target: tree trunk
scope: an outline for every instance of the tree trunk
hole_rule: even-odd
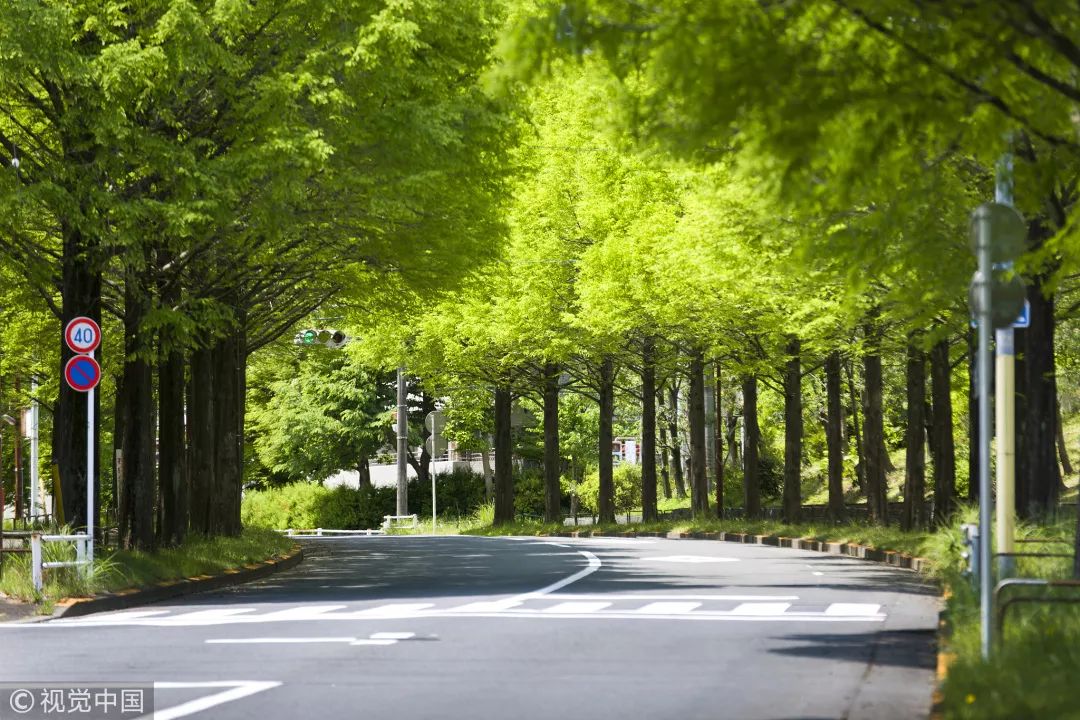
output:
[[[514,519],[514,496],[512,472],[511,412],[512,398],[510,388],[501,385],[495,389],[495,471],[494,485],[495,503],[494,524],[499,525],[512,523]]]
[[[367,488],[369,489],[373,487],[371,477],[368,455],[361,455],[360,459],[357,465],[358,477],[358,488],[363,489]]]
[[[801,502],[801,464],[803,425],[802,414],[800,342],[796,337],[790,337],[787,344],[786,351],[788,358],[785,368],[784,380],[785,448],[783,501],[784,520],[788,523],[796,523],[800,520]]]
[[[660,473],[664,498],[670,500],[672,496],[672,488],[670,480],[668,459],[669,455],[669,443],[664,423],[658,423],[660,442]],[[658,402],[663,402],[662,391],[659,391],[657,397]]]
[[[743,379],[743,408],[745,443],[743,451],[743,474],[745,518],[750,519],[758,519],[761,515],[761,507],[759,469],[759,455],[760,429],[758,424],[757,393],[757,377],[749,376]]]
[[[844,458],[843,437],[843,416],[841,402],[841,358],[838,351],[834,351],[826,357],[825,366],[827,405],[826,438],[828,461],[828,510],[830,519],[834,522],[841,522],[845,514],[845,506],[843,490],[843,462]]]
[[[865,389],[864,396],[865,440],[867,495],[869,515],[872,521],[884,524],[888,523],[887,493],[884,433],[882,362],[874,343],[870,352],[863,360]]]
[[[951,401],[951,366],[948,340],[944,339],[934,345],[931,351],[932,417],[931,428],[931,443],[934,466],[934,524],[943,525],[951,518],[954,508],[956,491],[955,486],[955,450],[953,434],[953,413]]]
[[[599,461],[599,488],[597,512],[600,523],[615,524],[615,514],[612,447],[613,443],[614,385],[614,368],[612,358],[606,357],[600,365],[599,390],[599,435],[598,439]]]
[[[124,547],[145,550],[153,549],[155,539],[154,518],[156,485],[154,472],[155,448],[153,413],[153,367],[147,359],[152,349],[142,327],[150,308],[148,289],[136,271],[128,271],[125,279],[124,316],[124,406],[119,410],[125,414],[123,446],[124,450],[124,488],[126,502],[122,503],[128,514],[123,524],[129,532],[120,539]]]
[[[691,478],[691,494],[693,514],[697,517],[705,517],[708,513],[708,487],[706,461],[706,421],[704,362],[703,353],[697,352],[692,356],[690,364],[689,393],[689,411],[688,415],[690,432]]]
[[[214,377],[213,430],[215,437],[214,467],[212,493],[210,500],[210,533],[214,535],[237,535],[240,531],[240,496],[242,481],[240,423],[238,415],[242,402],[240,394],[239,339],[234,330],[217,342],[211,350]]]
[[[159,539],[163,544],[174,545],[182,542],[186,533],[188,518],[184,467],[185,455],[184,403],[185,393],[183,355],[178,350],[168,351],[159,359],[158,394],[159,409],[159,490],[163,511],[163,522],[159,532]]]
[[[859,412],[860,403],[859,398],[859,391],[855,383],[854,362],[850,361],[846,366],[850,401],[852,410],[853,431],[857,461],[855,482],[857,487],[863,494],[867,494],[866,469],[866,456],[862,425]]]
[[[1022,482],[1017,482],[1017,512],[1024,518],[1033,519],[1051,516],[1056,513],[1061,482],[1056,454],[1056,430],[1057,392],[1056,384],[1054,298],[1044,296],[1041,278],[1028,288],[1028,301],[1030,305],[1030,327],[1025,331],[1024,363],[1026,394],[1024,406],[1022,454]]]
[[[560,367],[554,363],[547,363],[544,368],[543,405],[543,422],[544,444],[543,464],[544,468],[545,523],[562,523],[561,504],[560,472],[561,468],[559,428],[559,383]]]
[[[1060,400],[1057,402],[1056,421],[1056,429],[1057,447],[1063,475],[1068,476],[1072,475],[1074,471],[1069,457],[1064,433],[1063,422]]]
[[[906,377],[907,393],[906,459],[905,474],[903,528],[907,530],[926,527],[925,495],[925,353],[911,342],[907,349]]]
[[[656,393],[654,343],[651,338],[647,338],[644,343],[642,354],[642,432],[641,436],[642,518],[643,522],[652,522],[658,520],[656,448]]]
[[[724,421],[722,397],[722,368],[718,361],[715,365],[715,387],[714,391],[715,405],[715,421],[714,425],[715,435],[714,441],[715,445],[714,453],[715,461],[715,481],[716,515],[718,519],[723,519],[724,495]]]
[[[15,414],[13,453],[14,475],[14,505],[15,517],[20,520],[24,519],[24,497],[25,493],[24,472],[22,458],[22,448],[24,440],[23,413],[17,408]],[[14,387],[17,398],[20,393],[20,381],[17,375],[14,381]],[[2,473],[0,473],[0,482],[2,482]],[[0,523],[4,519],[0,517]]]
[[[681,444],[678,429],[678,412],[679,390],[677,383],[673,381],[668,387],[669,401],[668,432],[670,440],[671,468],[674,476],[675,492],[677,497],[681,499],[686,497],[686,489],[683,476]]]
[[[56,414],[53,423],[53,456],[59,472],[65,521],[76,529],[86,527],[87,491],[86,467],[87,455],[87,395],[72,389],[61,380]],[[87,316],[101,324],[101,275],[93,270],[93,264],[87,260],[96,250],[95,244],[89,240],[79,231],[63,223],[63,255],[61,273],[61,308],[60,326],[62,330],[73,317]],[[96,392],[94,437],[95,459],[95,494],[94,499],[95,517],[99,516],[100,490],[100,440],[100,392]],[[73,355],[61,336],[60,341],[60,371]],[[94,354],[100,359],[100,349]]]
[[[212,532],[211,517],[211,498],[217,487],[215,476],[215,459],[217,440],[214,430],[215,381],[213,355],[209,347],[203,347],[191,352],[191,400],[188,417],[191,430],[188,465],[190,473],[190,532],[208,535]]]

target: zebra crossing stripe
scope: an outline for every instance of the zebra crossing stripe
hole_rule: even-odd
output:
[[[732,615],[771,616],[784,614],[791,605],[791,603],[742,603],[731,611]]]
[[[826,609],[824,614],[829,615],[862,616],[870,616],[877,615],[881,607],[879,604],[847,603],[832,603]]]
[[[542,612],[557,614],[564,613],[574,614],[579,613],[594,613],[612,605],[612,602],[564,602],[545,609]]]
[[[654,602],[637,609],[635,612],[643,614],[675,614],[688,613],[701,606],[701,602]]]

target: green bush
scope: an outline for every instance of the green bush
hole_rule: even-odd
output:
[[[543,517],[545,510],[545,496],[542,476],[534,472],[527,471],[516,475],[514,479],[514,505],[516,514],[531,517]]]
[[[637,465],[623,463],[616,466],[613,471],[615,509],[617,513],[625,513],[641,507],[641,467]],[[594,469],[589,473],[577,485],[579,504],[579,512],[595,514],[598,507],[599,485],[599,471]],[[561,480],[563,493],[568,494],[573,490],[572,480],[565,477]]]
[[[483,475],[466,468],[458,468],[450,473],[441,473],[437,475],[437,509],[440,517],[468,517],[485,501],[485,484]],[[425,483],[423,488],[416,477],[409,481],[409,511],[425,517],[431,517],[431,488],[429,483]]]
[[[384,515],[394,514],[396,500],[394,488],[365,488],[359,489],[342,486],[329,489],[317,484],[296,483],[276,488],[245,492],[241,508],[242,521],[246,527],[308,529],[321,527],[339,529],[371,529],[380,527]]]

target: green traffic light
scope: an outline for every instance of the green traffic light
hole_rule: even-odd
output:
[[[302,335],[302,342],[306,345],[313,344],[317,341],[318,333],[314,330],[305,330]]]

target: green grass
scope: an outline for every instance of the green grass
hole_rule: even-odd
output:
[[[3,577],[0,581],[0,593],[22,601],[40,603],[43,612],[51,612],[52,604],[58,599],[70,597],[85,597],[100,593],[150,585],[163,581],[218,573],[287,552],[294,543],[277,532],[261,529],[247,529],[238,537],[193,537],[180,546],[150,553],[137,551],[114,551],[95,559],[95,570],[92,578],[86,578],[74,569],[45,570],[45,586],[42,593],[37,593],[32,586],[28,556],[15,556],[5,559]],[[45,545],[46,560],[73,559],[74,550],[66,544],[49,543]]]

